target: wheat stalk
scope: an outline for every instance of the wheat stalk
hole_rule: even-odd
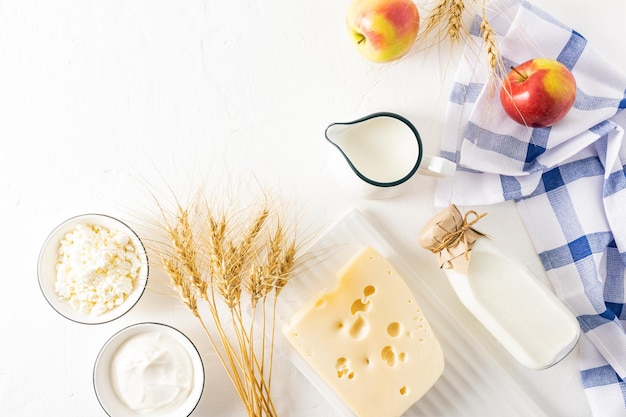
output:
[[[477,0],[439,0],[424,20],[423,28],[419,36],[425,50],[447,39],[453,45],[461,42],[469,33],[464,24],[464,15],[471,9],[467,7],[470,2],[480,8],[480,31],[490,79],[503,76],[503,65],[495,31],[488,20],[486,14],[486,0],[482,0],[479,4]],[[432,34],[436,35],[434,40],[429,38]]]
[[[441,22],[447,14],[449,6],[449,0],[440,0],[437,4],[429,14],[426,18],[423,24],[424,28],[422,29],[420,37],[426,37],[434,31],[439,27]]]
[[[481,19],[481,33],[486,52],[488,68],[490,76],[501,76],[503,67],[502,58],[498,46],[495,32],[493,28],[490,24],[486,16],[485,4],[483,4]]]
[[[490,71],[495,71],[497,66],[498,58],[498,51],[496,45],[495,38],[495,34],[492,28],[487,20],[483,19],[481,23],[481,32],[486,49],[488,66]]]
[[[465,5],[463,0],[451,0],[448,11],[448,35],[452,43],[460,41],[462,35],[463,27],[463,14],[465,10]]]
[[[194,316],[199,317],[199,313],[195,295],[189,282],[185,277],[180,267],[174,259],[163,257],[162,264],[170,277],[174,286],[178,291],[179,296],[181,300]]]
[[[163,226],[169,245],[163,245],[166,249],[158,249],[162,267],[169,277],[171,285],[182,302],[200,322],[250,417],[277,417],[277,412],[270,393],[274,348],[274,334],[276,318],[276,305],[278,296],[293,274],[299,256],[295,237],[290,237],[291,230],[284,227],[277,213],[270,210],[266,202],[258,209],[247,227],[230,214],[217,212],[196,202],[196,207],[184,207],[178,204],[174,216],[167,216],[161,207],[161,214],[173,219],[155,223]],[[218,336],[213,336],[205,321],[198,304],[199,300],[205,301]],[[245,302],[251,307],[251,317],[246,321],[242,306]],[[260,305],[261,329],[257,330],[256,312]],[[228,336],[227,325],[232,325],[234,336]],[[267,300],[272,300],[272,309],[266,308]],[[270,335],[266,330],[268,324],[271,329]]]
[[[200,269],[198,255],[194,239],[194,234],[189,219],[189,212],[178,205],[177,214],[177,221],[175,227],[167,226],[167,231],[177,255],[182,265],[189,276],[193,285],[197,290],[198,294],[204,299],[207,295],[207,291],[208,283],[204,280]]]
[[[243,368],[241,361],[232,354],[232,346],[220,323],[219,314],[214,303],[208,301],[206,281],[202,277],[198,260],[193,230],[189,222],[189,211],[178,205],[175,226],[165,222],[165,229],[173,249],[171,254],[161,253],[162,266],[170,278],[172,285],[176,289],[181,300],[189,310],[200,322],[214,349],[218,354],[218,358],[228,372],[229,377],[236,388],[243,386],[239,374],[230,370]],[[222,355],[215,340],[210,333],[199,311],[196,298],[197,293],[207,302],[212,317],[217,326],[218,336],[226,352]],[[242,389],[237,388],[238,392]]]
[[[466,6],[464,0],[439,0],[435,6],[425,19],[420,37],[424,42],[428,43],[427,38],[434,33],[436,34],[436,43],[440,42],[448,38],[452,44],[458,43],[467,32],[463,24],[464,14],[466,10]]]

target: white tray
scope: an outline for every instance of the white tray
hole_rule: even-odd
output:
[[[351,210],[307,249],[307,253],[315,258],[307,271],[292,281],[281,294],[278,313],[278,322],[282,327],[304,303],[323,289],[333,287],[338,269],[352,258],[354,254],[368,244],[384,255],[406,281],[429,321],[443,348],[445,357],[445,370],[440,379],[403,417],[463,417],[467,416],[496,417],[549,417],[537,402],[529,396],[517,382],[452,314],[418,274],[403,261],[379,232],[356,210]],[[296,366],[343,417],[355,417],[352,413],[281,334],[277,341]]]

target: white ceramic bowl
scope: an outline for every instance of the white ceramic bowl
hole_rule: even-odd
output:
[[[45,241],[40,252],[38,262],[38,278],[40,287],[45,297],[52,308],[65,317],[73,321],[86,324],[96,324],[109,322],[121,316],[130,310],[138,301],[144,292],[147,282],[149,265],[145,248],[136,233],[124,223],[110,216],[99,214],[86,214],[70,218],[59,225],[51,232]],[[60,298],[55,290],[55,285],[57,274],[56,266],[58,262],[58,251],[60,243],[65,235],[75,229],[80,224],[89,224],[98,225],[121,232],[129,236],[140,258],[141,265],[139,277],[127,299],[122,304],[99,315],[90,315],[79,311],[72,307],[67,301]]]
[[[139,323],[125,328],[111,337],[102,348],[96,359],[93,372],[93,383],[97,398],[105,412],[110,416],[121,417],[134,417],[148,415],[131,409],[116,395],[111,375],[111,366],[116,354],[122,345],[132,337],[149,332],[159,332],[164,336],[169,337],[171,342],[179,344],[189,356],[193,372],[191,389],[187,397],[174,408],[169,408],[161,412],[152,411],[148,414],[153,417],[180,417],[189,416],[197,406],[200,400],[204,387],[205,378],[203,362],[194,344],[180,331],[167,325],[158,323]]]

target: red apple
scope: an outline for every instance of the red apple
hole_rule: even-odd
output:
[[[353,0],[348,10],[346,23],[356,48],[366,59],[376,62],[387,62],[399,59],[409,51],[417,36],[419,28],[419,13],[416,4],[411,0]]]
[[[552,126],[564,117],[569,111],[573,105],[576,97],[576,82],[574,77],[565,65],[553,59],[545,58],[535,58],[513,67],[504,80],[500,92],[500,99],[503,107],[508,116],[518,123],[535,128]]]

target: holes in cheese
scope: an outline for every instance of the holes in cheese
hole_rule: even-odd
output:
[[[396,366],[398,362],[405,362],[407,359],[407,354],[404,352],[396,353],[396,349],[392,346],[385,346],[381,352],[381,356],[382,360],[386,362],[388,366],[392,367]]]
[[[345,265],[338,273],[336,286],[312,298],[295,315],[286,332],[288,339],[339,398],[359,417],[399,417],[414,403],[425,394],[441,375],[444,365],[443,352],[429,324],[407,285],[385,258],[370,247],[366,247]]]
[[[363,339],[368,335],[369,331],[369,323],[360,315],[358,315],[349,329],[349,333],[352,338],[357,339]]]
[[[388,366],[393,367],[396,365],[396,355],[393,347],[389,346],[385,346],[382,351],[381,354],[382,359],[386,362]]]
[[[394,337],[394,338],[399,336],[402,330],[402,327],[400,323],[396,322],[393,322],[388,325],[387,330],[387,334],[388,332],[389,336]]]
[[[364,302],[360,299],[356,299],[353,303],[350,309],[351,315],[355,315],[359,312],[363,312],[367,311],[368,308],[371,307],[369,301]]]
[[[351,369],[349,365],[349,360],[343,357],[339,358],[338,357],[335,367],[337,371],[337,377],[339,378],[343,378],[348,377],[346,378],[350,379],[354,378],[354,373]]]
[[[353,303],[350,309],[351,315],[355,315],[359,312],[366,312],[371,307],[371,303],[369,299],[376,291],[374,286],[369,285],[364,288],[363,293],[364,297],[356,299]]]

